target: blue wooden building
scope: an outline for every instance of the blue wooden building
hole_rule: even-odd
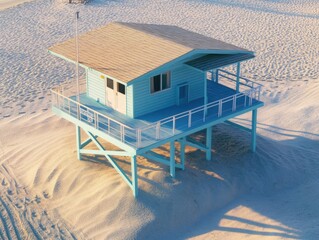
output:
[[[264,106],[260,99],[261,85],[241,76],[239,63],[254,58],[254,53],[242,48],[174,26],[116,22],[79,36],[78,40],[79,46],[77,55],[74,38],[49,48],[50,53],[71,62],[77,63],[77,56],[79,64],[86,71],[86,89],[79,96],[69,95],[58,89],[52,90],[52,108],[54,113],[76,124],[76,137],[79,160],[83,154],[93,154],[105,156],[133,190],[133,195],[138,196],[136,155],[140,155],[169,166],[171,176],[175,177],[175,168],[185,169],[185,146],[189,145],[206,152],[206,159],[211,161],[212,135],[212,126],[224,122],[251,132],[251,147],[254,152],[256,147],[257,108]],[[249,129],[231,122],[230,119],[247,112],[252,112],[252,125]],[[112,156],[127,156],[131,158],[131,175],[123,171]],[[166,143],[170,143],[170,159],[157,154],[152,150]],[[206,128],[206,144],[201,144],[191,139],[190,135]],[[107,150],[98,139],[103,139],[119,147],[121,151]],[[86,149],[89,142],[94,142],[99,150]],[[176,157],[175,142],[180,144],[180,155]],[[84,131],[89,138],[83,141],[81,135]],[[225,68],[233,65],[234,71],[226,71]]]

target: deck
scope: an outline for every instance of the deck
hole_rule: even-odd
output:
[[[186,105],[169,107],[134,119],[128,117],[87,97],[85,93],[80,95],[80,105],[76,100],[76,96],[67,97],[60,93],[53,91],[53,107],[56,113],[61,116],[66,114],[89,125],[102,132],[136,149],[141,149],[159,142],[176,137],[176,139],[184,134],[189,134],[233,117],[263,106],[263,102],[259,101],[260,89],[254,88],[238,93],[233,89],[212,81],[207,80],[208,96],[208,103],[204,105],[204,99],[199,99],[190,102]]]

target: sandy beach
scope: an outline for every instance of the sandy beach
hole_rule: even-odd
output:
[[[7,5],[10,1],[0,0],[0,7],[0,154],[0,238],[5,239],[226,239],[234,240],[253,239],[293,239],[316,240],[319,235],[318,173],[319,169],[319,37],[319,2],[312,0],[263,1],[253,0],[211,0],[175,1],[153,0],[111,1],[93,0],[84,5],[71,5],[49,0],[24,2],[15,7]],[[81,161],[76,159],[75,126],[51,113],[51,98],[50,89],[61,84],[71,87],[75,86],[75,66],[51,55],[46,51],[50,46],[74,36],[74,11],[80,11],[79,32],[83,33],[113,21],[165,24],[175,25],[255,51],[257,57],[242,65],[242,75],[263,84],[262,99],[266,105],[259,111],[258,122],[257,152],[249,152],[250,135],[223,123],[213,128],[213,161],[205,162],[205,153],[190,147],[186,149],[186,170],[176,172],[176,178],[172,179],[166,166],[153,163],[142,157],[137,158],[140,194],[138,200],[133,197],[130,190],[110,164],[98,157],[88,157]],[[128,172],[130,167],[126,157],[119,157],[119,164]],[[250,115],[244,115],[234,121],[249,126]],[[168,156],[170,146],[164,145],[158,152]],[[203,141],[204,133],[200,132],[193,136],[199,141]]]
[[[0,0],[0,10],[2,10],[12,7],[14,7],[22,3],[30,1],[31,0]]]

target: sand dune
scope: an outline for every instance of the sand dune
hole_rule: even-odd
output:
[[[309,0],[273,1],[233,1],[227,0],[205,1],[93,1],[86,5],[67,5],[50,0],[29,2],[0,12],[0,181],[0,233],[3,238],[32,238],[40,236],[47,239],[186,239],[316,239],[319,234],[317,223],[319,215],[317,203],[319,131],[318,118],[319,67],[318,62],[319,46],[316,34],[319,30],[318,2]],[[63,82],[72,87],[74,66],[49,55],[46,48],[73,35],[73,13],[77,8],[81,13],[81,33],[114,20],[174,24],[256,51],[258,57],[243,66],[243,74],[265,84],[263,99],[267,104],[259,113],[257,154],[249,153],[249,135],[226,125],[219,125],[214,128],[213,162],[204,161],[204,154],[192,148],[187,148],[187,161],[185,171],[177,171],[175,180],[170,177],[167,167],[138,158],[138,168],[140,195],[138,199],[134,199],[129,188],[110,165],[103,159],[92,156],[80,161],[76,160],[75,141],[75,126],[53,115],[50,111],[50,88]],[[118,162],[129,173],[128,159],[122,157]],[[244,116],[235,120],[243,124],[249,124],[249,116]],[[203,132],[194,136],[199,142],[204,140]],[[168,146],[164,146],[157,150],[168,155]]]

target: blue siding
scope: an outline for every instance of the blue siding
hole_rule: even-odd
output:
[[[189,83],[189,101],[204,97],[204,73],[197,71],[197,70],[185,65],[181,65],[171,70],[171,88],[163,91],[151,94],[150,91],[150,79],[146,78],[141,81],[134,83],[134,117],[136,117],[171,106],[176,105],[177,95],[177,85],[185,83]]]
[[[126,87],[126,114],[127,116],[132,118],[134,117],[133,96],[133,85],[131,85]]]
[[[87,72],[87,95],[97,101],[103,104],[105,104],[105,91],[106,93],[105,79],[102,79],[101,76],[102,74],[98,72],[91,69],[88,69]]]

